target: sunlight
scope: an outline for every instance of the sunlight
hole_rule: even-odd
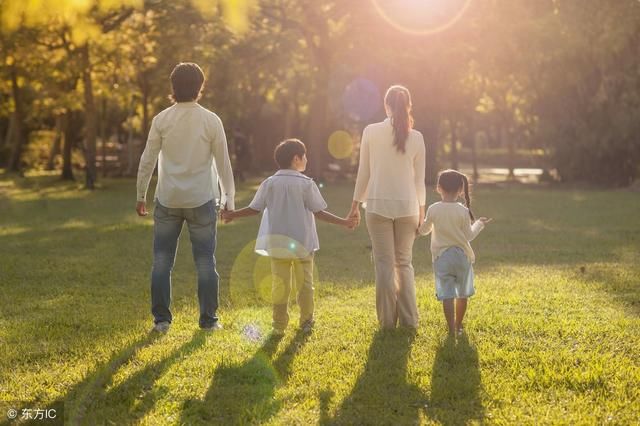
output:
[[[444,31],[454,25],[462,16],[470,4],[471,0],[372,0],[375,7],[378,12],[390,25],[399,30],[406,33],[418,35],[428,35]]]

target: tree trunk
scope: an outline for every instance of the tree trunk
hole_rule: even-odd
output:
[[[50,153],[47,163],[46,170],[54,170],[55,166],[55,159],[60,153],[61,143],[63,131],[63,119],[62,115],[56,115],[56,133],[54,141]]]
[[[135,112],[135,99],[132,94],[130,101],[130,105],[129,112],[127,119],[129,121],[126,144],[127,148],[127,168],[125,172],[126,176],[134,176],[134,168],[136,164],[133,142],[133,128],[131,120]]]
[[[326,23],[318,14],[313,14],[316,10],[312,8],[306,9],[308,23],[318,23],[317,41],[310,32],[305,32],[305,37],[311,49],[313,63],[316,65],[314,87],[315,95],[310,106],[307,138],[309,154],[309,161],[308,174],[313,177],[318,178],[322,177],[323,166],[326,162],[328,152],[327,145],[328,138],[326,121],[327,117],[329,78],[332,68],[332,50],[325,48],[329,38],[329,33]]]
[[[283,124],[283,137],[286,138],[294,137],[296,134],[294,130],[295,121],[295,112],[289,104],[288,99],[282,103],[282,109],[284,117]]]
[[[6,138],[6,134],[7,134],[10,127],[10,119],[7,124],[7,128],[6,132],[2,132],[2,127],[0,127],[0,151],[1,151],[5,144]]]
[[[322,174],[323,164],[325,164],[326,140],[327,142],[326,127],[326,114],[327,100],[326,87],[318,87],[318,93],[315,97],[312,103],[309,114],[310,118],[309,129],[307,137],[309,154],[309,163],[308,174],[316,178],[320,178]]]
[[[72,150],[75,137],[73,118],[73,114],[71,111],[67,111],[63,117],[64,138],[63,147],[63,165],[61,178],[64,180],[75,180],[72,167]]]
[[[142,122],[142,136],[143,140],[146,140],[148,135],[149,129],[149,91],[146,86],[142,94],[143,119]]]
[[[102,163],[101,161],[102,169],[102,174],[103,178],[107,176],[107,138],[106,134],[107,114],[107,99],[103,96],[101,100],[101,111],[100,130],[100,134],[102,157]]]
[[[15,116],[16,115],[12,114],[9,118],[9,122],[5,136],[3,145],[6,144],[10,144],[13,139],[15,130]]]
[[[501,145],[507,147],[507,156],[508,178],[512,180],[515,176],[514,172],[515,158],[515,153],[514,138],[509,134],[507,120],[503,117],[500,129]]]
[[[475,120],[475,116],[472,114],[469,119],[468,123],[468,127],[466,135],[469,145],[471,151],[472,171],[472,182],[477,183],[479,179],[478,165],[477,156],[476,135]]]
[[[477,183],[479,179],[479,175],[477,157],[477,153],[476,138],[475,131],[472,131],[469,136],[469,141],[471,149],[471,156],[472,162],[473,174],[472,178],[474,183]]]
[[[8,161],[7,168],[10,171],[16,172],[20,171],[21,167],[20,161],[25,141],[24,118],[22,108],[22,103],[20,90],[17,81],[17,71],[15,65],[11,67],[11,71],[10,73],[11,79],[12,94],[14,102],[14,112],[13,117],[14,121],[13,138],[13,144],[11,153]]]
[[[440,116],[434,113],[428,115],[424,125],[421,128],[424,134],[426,155],[425,168],[425,180],[427,185],[433,185],[437,182],[438,166],[438,148],[440,129]]]
[[[83,71],[84,98],[85,118],[85,143],[86,179],[86,188],[91,190],[95,189],[95,183],[97,178],[96,169],[96,150],[97,128],[97,122],[96,109],[92,86],[90,57],[89,54],[89,42],[82,47]]]
[[[457,138],[458,138],[457,129],[457,124],[458,126],[457,120],[451,120],[450,118],[449,124],[450,128],[451,144],[451,165],[452,169],[457,170],[459,166],[458,161]]]
[[[512,179],[515,178],[515,171],[514,173],[515,165],[515,149],[514,138],[509,136],[508,141],[508,166],[509,172],[508,176]]]

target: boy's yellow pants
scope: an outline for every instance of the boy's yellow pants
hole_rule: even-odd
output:
[[[271,265],[273,282],[272,287],[273,315],[273,327],[283,331],[289,323],[288,303],[293,283],[297,289],[297,302],[300,308],[300,325],[309,320],[313,320],[314,308],[314,304],[313,295],[314,291],[313,282],[313,254],[308,257],[300,259],[293,259],[271,258]]]

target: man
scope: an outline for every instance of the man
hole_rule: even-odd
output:
[[[180,63],[173,70],[170,77],[172,88],[171,99],[175,104],[156,115],[152,121],[146,146],[141,158],[137,178],[137,200],[136,211],[139,216],[147,216],[146,195],[151,177],[158,159],[158,180],[155,194],[153,260],[151,279],[152,311],[155,331],[167,332],[173,319],[170,309],[171,295],[171,275],[183,222],[187,221],[198,278],[198,294],[200,309],[199,325],[203,329],[212,331],[222,328],[217,318],[219,277],[215,267],[217,200],[223,209],[234,209],[235,187],[223,125],[219,117],[198,104],[204,84],[204,74],[196,63]]]

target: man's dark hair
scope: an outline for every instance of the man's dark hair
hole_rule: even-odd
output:
[[[306,148],[303,142],[298,139],[287,139],[276,146],[274,153],[274,159],[280,169],[285,169],[290,168],[294,157],[295,156],[303,157],[306,153]]]
[[[201,95],[205,78],[203,71],[196,63],[179,63],[174,68],[170,76],[172,91],[170,98],[173,102],[186,102],[195,101],[199,99]]]

